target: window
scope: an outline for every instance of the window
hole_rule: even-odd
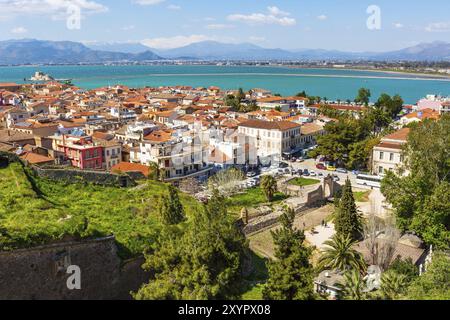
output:
[[[378,174],[383,174],[384,170],[384,168],[380,166],[378,172],[380,173]]]
[[[390,153],[390,161],[394,161],[394,153]]]
[[[380,152],[380,158],[378,159],[383,160],[384,158],[384,152]]]

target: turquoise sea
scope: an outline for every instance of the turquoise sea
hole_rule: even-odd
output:
[[[353,100],[359,88],[364,87],[371,89],[373,100],[382,93],[399,94],[403,97],[406,103],[413,103],[428,94],[450,95],[450,79],[441,79],[428,76],[422,76],[377,72],[333,69],[297,69],[285,67],[216,66],[102,66],[35,66],[13,67],[0,67],[0,82],[15,82],[22,83],[24,78],[30,78],[37,71],[42,71],[51,75],[56,78],[68,78],[73,79],[73,83],[82,88],[90,89],[110,85],[122,84],[132,87],[176,85],[187,85],[197,87],[219,86],[224,89],[236,89],[241,87],[247,90],[253,88],[264,88],[283,95],[293,95],[300,91],[305,90],[311,95],[344,100],[349,99]]]

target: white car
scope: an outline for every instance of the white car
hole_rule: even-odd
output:
[[[310,171],[310,176],[316,177],[317,175],[314,171]]]

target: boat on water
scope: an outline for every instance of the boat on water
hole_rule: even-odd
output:
[[[56,79],[50,75],[40,71],[38,71],[29,79],[24,79],[25,81],[38,82],[42,82],[55,81],[68,84],[71,84],[72,80],[73,79]]]

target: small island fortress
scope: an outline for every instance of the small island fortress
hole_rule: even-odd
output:
[[[54,81],[61,82],[70,83],[72,79],[56,79],[52,76],[43,72],[39,71],[36,71],[34,75],[29,80],[29,81],[34,82],[45,82]]]

